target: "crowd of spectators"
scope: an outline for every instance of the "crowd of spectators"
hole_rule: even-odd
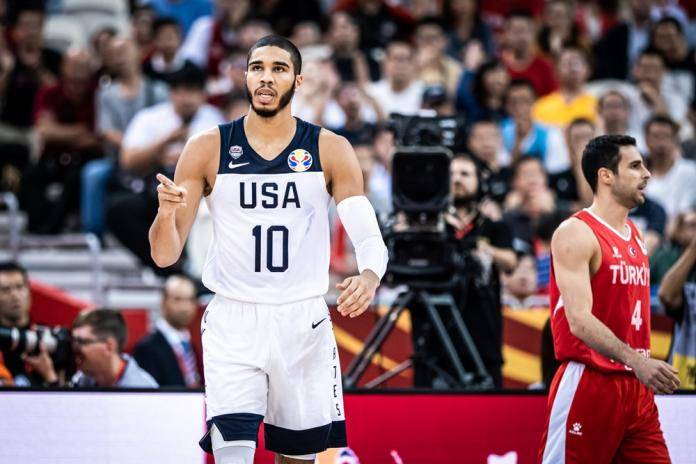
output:
[[[662,274],[673,265],[686,245],[674,242],[678,227],[696,209],[696,56],[696,12],[691,2],[673,0],[585,1],[563,0],[504,2],[468,0],[417,1],[351,0],[262,1],[234,0],[131,0],[128,4],[127,28],[103,27],[93,30],[84,47],[56,48],[44,35],[44,26],[53,16],[63,14],[64,0],[0,1],[0,189],[15,192],[28,216],[29,232],[53,234],[72,230],[113,235],[146,265],[155,267],[149,256],[146,231],[156,212],[155,172],[171,175],[188,136],[247,113],[244,76],[248,47],[271,32],[288,36],[302,49],[304,80],[292,103],[292,114],[346,136],[356,149],[365,178],[366,193],[381,217],[391,214],[391,159],[395,146],[388,124],[390,114],[462,116],[467,143],[456,151],[470,154],[488,187],[479,207],[483,215],[506,226],[518,257],[516,267],[502,270],[503,299],[516,309],[536,306],[548,283],[549,263],[548,244],[555,225],[574,211],[589,205],[592,195],[581,173],[580,160],[585,145],[595,135],[621,133],[635,137],[652,173],[646,203],[631,213],[644,234],[647,248],[660,254],[663,273],[653,274],[656,296]],[[185,270],[195,276],[201,272],[185,262],[157,272],[168,274]],[[352,266],[334,261],[332,269],[345,272]],[[346,254],[339,250],[332,255],[342,259]]]

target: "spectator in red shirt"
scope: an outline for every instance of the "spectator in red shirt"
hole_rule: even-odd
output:
[[[535,48],[535,26],[533,17],[526,11],[514,11],[509,14],[505,21],[503,39],[503,51],[500,56],[512,79],[524,79],[530,81],[534,87],[536,94],[540,97],[555,91],[558,86],[553,65],[539,54]]]
[[[38,163],[28,171],[22,194],[22,203],[29,216],[29,230],[38,233],[59,233],[70,221],[69,214],[77,211],[79,203],[79,171],[86,162],[100,156],[100,142],[94,131],[94,103],[95,85],[90,67],[90,56],[86,51],[74,50],[65,54],[62,64],[61,79],[58,84],[42,87],[37,94],[34,113],[36,129],[44,144],[44,148]]]

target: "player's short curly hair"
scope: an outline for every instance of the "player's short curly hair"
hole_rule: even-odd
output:
[[[301,55],[297,47],[287,38],[277,35],[269,35],[260,39],[249,49],[247,57],[247,67],[253,51],[261,47],[268,46],[273,46],[281,48],[289,53],[292,61],[294,74],[297,75],[301,73],[302,63]]]

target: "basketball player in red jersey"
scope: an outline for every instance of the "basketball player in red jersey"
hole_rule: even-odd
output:
[[[670,459],[660,427],[653,393],[671,393],[680,386],[676,372],[668,363],[650,358],[650,290],[648,259],[640,233],[627,217],[630,210],[645,201],[644,191],[650,176],[631,136],[605,135],[592,139],[583,153],[582,164],[583,173],[594,193],[594,201],[590,207],[577,213],[559,226],[551,241],[552,267],[550,286],[551,320],[556,357],[562,363],[550,386],[548,416],[538,460],[544,464],[579,463],[669,463]]]

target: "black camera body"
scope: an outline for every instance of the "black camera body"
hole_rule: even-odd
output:
[[[387,226],[384,234],[390,257],[386,278],[388,282],[414,284],[440,283],[453,279],[462,265],[462,258],[445,225],[444,214],[452,205],[450,186],[450,166],[454,150],[459,149],[465,120],[461,117],[427,117],[392,114],[390,122],[395,138],[396,149],[392,160],[392,196],[395,215],[391,224]]]

